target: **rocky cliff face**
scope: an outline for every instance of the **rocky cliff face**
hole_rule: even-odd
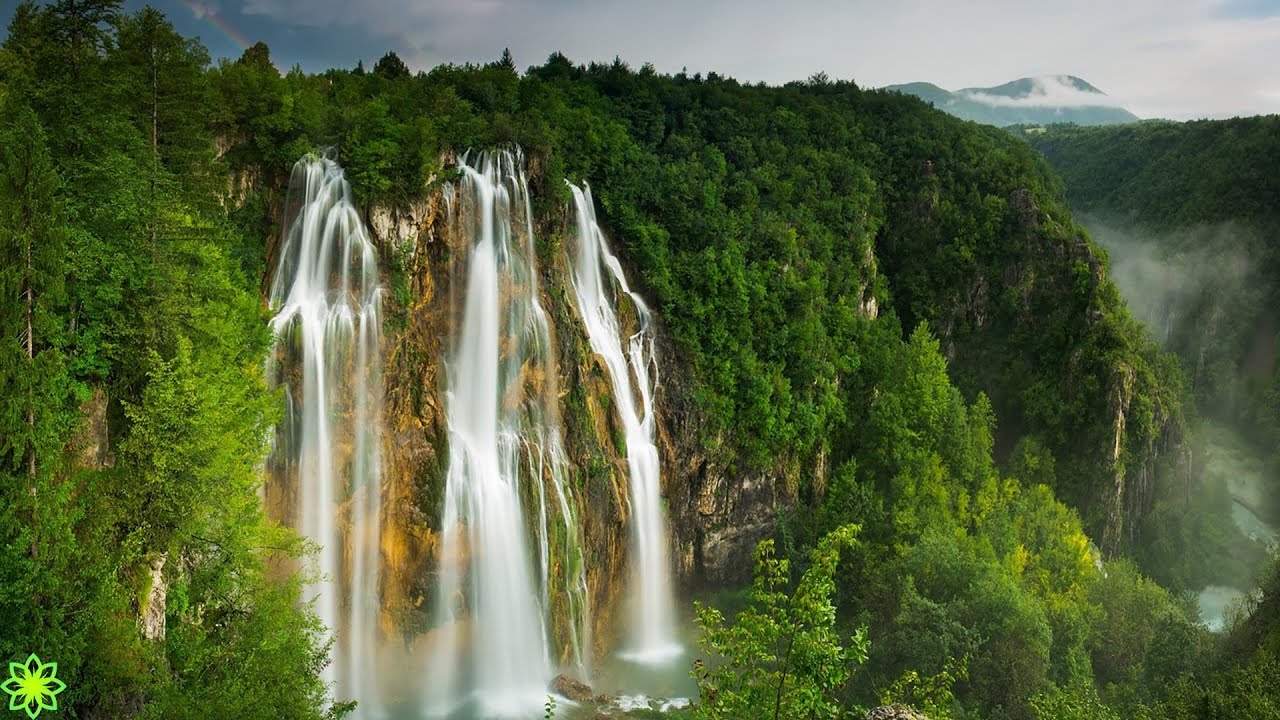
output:
[[[421,197],[405,206],[364,208],[365,221],[380,250],[386,287],[384,341],[383,519],[380,538],[382,611],[380,622],[385,637],[400,637],[408,648],[428,633],[434,621],[442,508],[448,459],[448,430],[445,414],[445,364],[466,280],[461,261],[467,240],[453,229],[441,184],[434,181]],[[591,351],[572,293],[563,239],[572,220],[565,211],[535,218],[540,259],[539,298],[547,314],[557,356],[559,409],[585,552],[593,656],[601,657],[616,645],[630,572],[629,480],[622,426],[613,408],[611,383],[603,362]],[[749,582],[752,572],[751,555],[757,543],[772,534],[779,512],[796,504],[800,463],[785,458],[774,469],[742,471],[722,448],[732,439],[704,437],[702,416],[694,399],[693,372],[655,310],[658,380],[656,401],[662,486],[677,587],[687,589]],[[879,311],[872,293],[877,263],[869,248],[861,312],[871,318]],[[274,517],[287,521],[291,503],[286,482],[265,497]],[[268,210],[278,219],[286,194],[268,191]],[[569,652],[563,627],[556,627],[556,647],[563,655]],[[267,239],[269,256],[278,239]]]
[[[693,400],[692,383],[688,367],[680,362],[679,349],[667,334],[659,334],[660,381],[657,403],[659,415],[659,449],[662,459],[663,481],[671,532],[673,555],[679,578],[687,588],[748,583],[752,575],[752,553],[758,543],[772,534],[779,511],[795,505],[798,472],[793,468],[779,468],[772,471],[741,471],[719,450],[726,438],[703,439],[701,416]]]
[[[445,360],[465,277],[459,265],[465,240],[452,231],[442,194],[438,191],[405,209],[371,208],[366,217],[387,258],[393,258],[389,281],[395,298],[388,305],[385,338],[384,524],[382,533],[384,632],[409,638],[430,627],[438,562],[439,528],[446,470],[448,433],[443,404]],[[613,408],[608,370],[591,350],[569,289],[567,259],[559,248],[567,218],[539,218],[540,251],[544,261],[539,285],[555,343],[561,416],[586,557],[594,655],[600,657],[616,644],[629,568],[629,482],[622,428]],[[699,414],[690,401],[688,370],[659,323],[659,443],[674,555],[681,585],[735,581],[750,577],[750,550],[772,530],[776,506],[789,502],[784,477],[762,474],[742,478],[714,459],[718,454],[701,446]]]
[[[926,716],[908,707],[894,703],[896,704],[877,707],[869,710],[865,716],[866,720],[929,720]]]
[[[702,418],[695,401],[694,382],[689,365],[681,361],[681,351],[670,335],[660,331],[658,357],[661,378],[657,402],[659,418],[659,449],[662,454],[664,489],[671,526],[674,562],[686,589],[748,585],[754,573],[752,555],[758,543],[773,534],[778,518],[800,503],[801,467],[796,458],[783,456],[771,469],[745,468],[733,462],[722,449],[733,442],[727,437],[707,438],[702,431]],[[872,321],[878,317],[879,307],[874,291],[878,278],[878,261],[869,242],[862,258],[858,306],[861,316]],[[828,466],[826,456],[820,451],[809,467],[813,498],[821,498],[827,485]]]
[[[1080,509],[1105,551],[1112,555],[1133,542],[1154,501],[1157,467],[1171,475],[1170,482],[1186,471],[1186,453],[1182,445],[1182,403],[1178,387],[1159,371],[1158,347],[1131,321],[1108,274],[1105,256],[1079,229],[1041,204],[1030,189],[1018,186],[1001,198],[1008,227],[1005,240],[975,247],[973,266],[949,270],[964,281],[949,286],[927,279],[933,313],[918,317],[933,323],[958,383],[967,394],[988,393],[998,414],[999,449],[1008,455],[1019,437],[1033,433],[1049,443],[1063,468],[1057,492]],[[926,264],[924,253],[939,251],[902,236],[912,228],[939,222],[937,194],[918,203],[909,213],[910,221],[881,240],[891,247],[898,272],[892,278],[925,271],[910,266]]]

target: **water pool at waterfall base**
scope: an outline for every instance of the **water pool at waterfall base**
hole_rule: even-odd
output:
[[[647,656],[642,663],[629,658],[621,647],[592,664],[589,674],[580,677],[572,668],[557,667],[547,683],[513,690],[495,689],[482,678],[469,677],[476,667],[471,650],[456,644],[448,653],[461,684],[473,688],[466,694],[452,695],[439,689],[432,674],[445,652],[437,645],[446,634],[435,629],[402,642],[383,643],[374,662],[373,675],[377,676],[377,708],[359,707],[348,717],[363,720],[543,720],[548,698],[555,698],[557,720],[594,720],[601,718],[653,717],[652,713],[682,709],[697,701],[698,688],[690,673],[695,659],[702,656],[697,647],[698,632],[693,620],[691,599],[681,597],[676,622],[676,645],[660,661]],[[575,701],[554,690],[559,675],[588,686],[591,700]],[[467,637],[470,632],[459,627],[453,638]]]
[[[355,715],[383,720],[543,720],[548,698],[554,698],[556,707],[555,718],[562,720],[595,720],[602,717],[627,718],[642,715],[649,717],[652,711],[666,712],[687,707],[697,699],[697,687],[690,675],[694,654],[682,649],[671,651],[663,662],[633,662],[615,654],[602,661],[589,678],[572,678],[583,681],[591,688],[592,700],[575,701],[556,692],[551,686],[529,688],[518,692],[487,693],[477,690],[463,697],[433,696],[424,690],[430,686],[430,679],[406,669],[422,663],[423,649],[418,647],[415,652],[397,651],[397,657],[384,656],[384,660],[405,671],[390,681],[385,689],[384,704],[380,712],[365,716],[358,707]],[[466,664],[459,656],[459,669]]]

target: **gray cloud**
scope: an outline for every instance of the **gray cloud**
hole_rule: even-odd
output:
[[[520,65],[540,64],[552,51],[561,51],[578,61],[623,59],[636,66],[648,60],[662,71],[718,72],[749,82],[779,83],[806,77],[819,70],[869,86],[927,80],[944,87],[989,87],[1020,77],[1068,73],[1084,78],[1139,115],[1182,118],[1280,111],[1280,15],[1273,0],[1080,0],[1069,4],[1039,0],[981,0],[971,3],[906,0],[890,3],[869,0],[796,0],[783,6],[769,0],[703,0],[693,3],[674,0],[338,0],[219,0],[227,17],[242,17],[250,26],[285,27],[320,44],[342,43],[346,32],[378,41],[420,70],[445,62],[492,61],[508,46]],[[282,59],[318,70],[314,56]],[[359,55],[368,62],[381,55],[362,43]]]

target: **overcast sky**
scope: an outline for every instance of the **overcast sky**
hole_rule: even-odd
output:
[[[621,58],[635,66],[651,61],[660,71],[718,72],[744,81],[778,83],[805,78],[818,70],[871,87],[925,80],[949,89],[994,85],[1023,76],[1067,74],[1081,76],[1142,117],[1184,118],[1280,113],[1280,0],[979,0],[975,2],[903,0],[152,0],[185,34],[199,34],[214,55],[238,56],[244,41],[266,40],[280,66],[298,63],[309,71],[373,61],[393,49],[416,69],[427,69],[442,62],[493,61],[509,46],[519,67],[542,63],[550,52],[560,50],[577,62]],[[127,8],[141,7],[141,0],[126,0]]]

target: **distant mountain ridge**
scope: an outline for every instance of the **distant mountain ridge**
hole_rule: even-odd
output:
[[[884,89],[917,96],[941,110],[966,120],[1003,127],[1016,124],[1044,124],[1069,122],[1081,125],[1104,125],[1136,122],[1141,119],[1119,105],[1117,101],[1083,79],[1068,74],[1021,78],[998,86],[964,88],[953,92],[927,82],[919,82],[889,86]]]

